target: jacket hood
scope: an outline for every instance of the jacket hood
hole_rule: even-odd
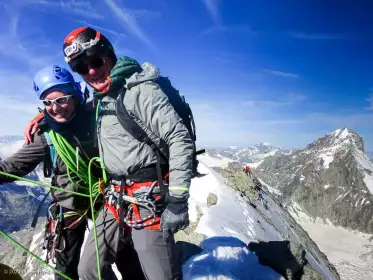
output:
[[[146,62],[141,65],[142,70],[141,72],[137,72],[135,73],[127,79],[126,80],[126,88],[129,89],[137,85],[147,81],[154,81],[160,78],[160,72],[158,68],[154,65],[150,63]]]
[[[122,57],[120,57],[117,61],[110,74],[111,90],[115,90],[122,86],[126,83],[126,79],[132,76],[134,73],[141,72],[142,70],[140,65],[136,60],[126,56]]]
[[[117,94],[118,96],[119,89],[125,87],[129,90],[133,87],[141,83],[148,81],[152,81],[157,80],[160,76],[160,72],[158,68],[154,65],[150,63],[146,62],[141,65],[134,59],[126,56],[123,56],[118,59],[114,67],[111,71],[110,76],[110,89],[107,94],[103,95],[99,93],[94,96],[102,99],[103,101],[112,99],[116,99]]]

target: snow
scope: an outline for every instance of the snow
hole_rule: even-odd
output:
[[[278,195],[280,195],[281,197],[282,193],[281,191],[277,189],[272,187],[262,180],[263,179],[257,178],[263,186],[264,184],[265,186],[270,193]]]
[[[203,154],[198,156],[198,160],[203,163],[211,167],[217,167],[224,168],[228,167],[228,164],[233,161],[234,160],[232,160],[225,158],[214,158],[207,154]]]
[[[237,146],[232,146],[234,145],[230,146],[229,147],[229,148],[234,150],[240,148]]]
[[[253,163],[244,164],[247,165],[248,165],[252,168],[256,168],[265,160],[261,160]]]
[[[14,141],[6,143],[1,143],[0,148],[0,156],[5,159],[11,156],[17,151],[21,148],[24,143],[24,141],[22,140],[17,140],[19,141]]]
[[[330,163],[334,160],[334,153],[331,152],[331,151],[327,151],[322,153],[318,156],[323,160],[323,165],[325,169],[329,168]]]
[[[331,186],[328,184],[326,184],[326,186],[325,184],[323,188],[326,190]]]
[[[322,251],[327,255],[329,260],[335,265],[340,275],[342,280],[361,280],[372,279],[373,275],[372,252],[373,243],[368,240],[370,235],[358,232],[349,231],[341,227],[337,227],[318,223],[313,223],[301,222],[302,227],[307,230],[312,239],[316,242]]]
[[[205,241],[212,240],[213,248],[207,248],[203,247],[205,243],[201,244],[204,251],[184,264],[184,272],[193,274],[197,278],[185,278],[188,279],[273,279],[271,275],[267,275],[263,278],[255,278],[252,273],[253,266],[257,269],[257,262],[250,253],[245,251],[242,246],[238,249],[231,248],[231,241],[238,239],[247,244],[251,242],[266,241],[280,241],[284,239],[283,236],[287,236],[287,239],[300,243],[300,239],[296,232],[288,225],[288,221],[284,217],[284,210],[275,203],[267,194],[263,193],[263,197],[262,204],[258,202],[255,210],[245,199],[240,197],[235,191],[225,184],[225,179],[219,174],[202,163],[199,166],[199,172],[205,176],[193,179],[191,183],[189,204],[190,208],[189,212],[191,221],[196,221],[197,215],[197,205],[203,213],[195,231],[208,237]],[[313,256],[313,252],[307,252],[306,256],[313,267],[318,271],[324,275],[325,279],[334,279],[324,264],[315,260]],[[235,273],[241,273],[236,267],[243,260],[233,257],[229,257],[236,260],[233,264],[229,261],[219,259],[219,254],[226,258],[227,253],[231,256],[236,256],[239,251],[245,260],[245,267],[239,266],[244,271],[246,276],[243,278],[238,277]],[[207,207],[207,198],[209,193],[214,193],[218,198],[217,204],[211,207]],[[202,267],[207,270],[210,266],[213,274],[210,278],[202,271]],[[219,240],[220,246],[213,241]],[[225,239],[226,243],[220,241]],[[215,238],[220,236],[220,240]],[[263,206],[267,203],[267,207]]]
[[[339,136],[340,139],[343,139],[348,137],[350,133],[349,133],[347,129],[345,128]]]
[[[348,138],[351,133],[349,132],[347,128],[343,128],[345,129],[338,129],[333,132],[334,137],[338,138],[336,139],[342,139],[340,140],[347,138]]]
[[[370,193],[373,194],[373,164],[364,153],[356,149],[354,151],[354,156],[361,171],[364,176],[363,180]]]
[[[199,254],[194,256],[187,261],[183,267],[183,278],[188,279],[210,280],[215,279],[244,279],[281,280],[285,279],[270,268],[259,264],[258,259],[254,253],[250,252],[244,243],[237,239],[229,237],[215,237],[204,240],[199,246],[204,250]]]
[[[334,226],[331,221],[328,220],[324,221],[319,218],[314,219],[307,215],[297,203],[293,201],[288,207],[288,211],[296,220],[308,233],[312,239],[316,242],[321,251],[325,253],[331,263],[335,265],[340,275],[342,280],[359,280],[372,279],[373,271],[373,266],[372,262],[373,258],[373,242],[368,240],[372,235],[366,234],[356,231],[351,231],[338,226]]]

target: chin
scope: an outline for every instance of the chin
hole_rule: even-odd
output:
[[[54,116],[53,119],[57,122],[62,123],[67,122],[69,118],[68,118],[64,116]]]
[[[61,123],[67,122],[67,119],[65,118],[55,118],[55,121]]]

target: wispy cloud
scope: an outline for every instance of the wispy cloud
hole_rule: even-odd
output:
[[[274,70],[267,69],[263,69],[264,72],[274,75],[288,78],[298,78],[301,77],[297,74],[286,72]]]
[[[365,100],[369,102],[369,106],[367,108],[368,110],[372,110],[373,112],[373,94],[372,94]]]
[[[94,24],[91,23],[83,20],[74,20],[77,22],[81,24],[83,25],[81,26],[87,26],[91,27],[100,31],[105,31],[103,32],[108,33],[117,36],[125,37],[129,37],[128,35],[120,32],[118,32],[114,30],[104,27]]]
[[[297,39],[310,40],[341,40],[345,37],[339,34],[315,34],[309,33],[295,32],[291,32],[290,31],[289,36]]]
[[[254,108],[262,110],[272,110],[280,107],[298,104],[306,100],[307,96],[303,94],[297,93],[290,93],[283,96],[282,96],[281,100],[266,100],[252,99],[243,101],[242,104],[245,107],[253,109]]]
[[[107,5],[115,15],[120,22],[130,33],[134,35],[147,44],[153,47],[154,47],[153,43],[148,38],[139,26],[137,20],[136,21],[136,16],[133,11],[128,9],[124,7],[120,7],[114,0],[104,0]]]
[[[22,29],[17,26],[21,23],[18,21],[22,18],[18,9],[8,7],[6,9],[9,19],[8,21],[9,25],[4,27],[8,30],[0,35],[0,53],[4,58],[2,62],[5,64],[7,59],[19,62],[19,66],[24,65],[29,66],[29,70],[33,71],[40,67],[44,66],[49,63],[57,62],[61,56],[55,45],[52,45],[50,41],[45,37],[42,29],[32,24],[33,23],[28,21],[24,22],[28,25],[27,34],[22,33]],[[7,67],[11,68],[12,64]]]
[[[15,72],[7,70],[7,71],[4,70],[0,72],[0,101],[2,110],[14,110],[30,114],[34,114],[37,113],[37,108],[40,103],[32,89],[33,82],[32,75],[22,74]]]
[[[7,13],[8,14],[10,19],[9,28],[9,36],[13,38],[16,37],[17,33],[18,26],[19,20],[19,14],[17,10],[13,7],[7,4],[3,4],[4,9]]]
[[[24,0],[24,3],[32,6],[41,10],[45,12],[49,12],[49,9],[54,9],[55,11],[68,13],[72,15],[79,16],[92,19],[101,20],[105,17],[95,9],[91,2],[87,1],[69,0],[60,1],[38,0]]]
[[[221,25],[221,21],[219,7],[219,1],[217,0],[202,0],[202,1],[210,15],[212,19],[217,26],[219,26]]]
[[[230,32],[234,32],[242,34],[246,34],[254,35],[256,34],[251,28],[249,25],[233,25],[229,26],[220,25],[216,26],[215,26],[205,29],[199,33],[199,36],[206,36],[215,34],[220,33]]]
[[[291,93],[286,94],[285,98],[290,101],[294,103],[297,103],[305,101],[308,97],[307,95],[300,93],[291,92]]]
[[[11,97],[10,95],[6,94],[0,94],[0,102],[2,105],[2,110],[18,111],[17,112],[19,113],[21,112],[33,115],[32,114],[36,115],[38,111],[37,107],[41,104],[37,102],[28,102],[24,100],[26,99]],[[29,92],[33,92],[30,89]]]

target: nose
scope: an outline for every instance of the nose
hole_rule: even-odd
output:
[[[89,70],[89,75],[95,76],[93,75],[95,75],[97,71],[96,72],[96,68],[95,68],[90,65],[88,66]]]
[[[56,103],[55,102],[52,106],[52,108],[53,112],[58,113],[60,110],[60,105]]]

